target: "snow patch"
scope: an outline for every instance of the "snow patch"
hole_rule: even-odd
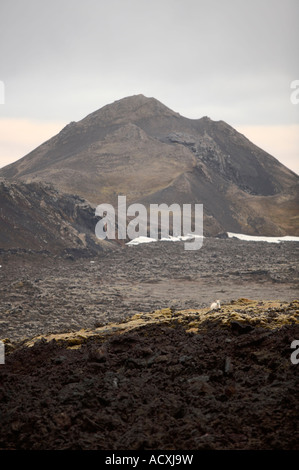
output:
[[[131,246],[135,246],[143,243],[147,243],[161,241],[168,241],[172,242],[185,241],[193,240],[197,238],[205,238],[202,236],[192,234],[188,234],[184,236],[171,236],[162,238],[159,240],[153,238],[141,236],[131,240],[130,242],[126,243],[126,245]]]
[[[157,240],[153,238],[142,236],[136,238],[131,240],[130,242],[126,243],[126,245],[131,246],[137,245],[141,244],[146,243],[156,242]]]
[[[262,236],[256,236],[241,234],[229,232],[227,232],[228,237],[231,238],[235,238],[246,241],[253,241],[273,243],[277,243],[291,241],[299,242],[299,237],[293,236],[272,237]]]
[[[174,242],[181,241],[185,241],[192,240],[196,238],[203,238],[203,236],[196,235],[192,234],[188,234],[183,236],[179,236],[173,237],[175,236],[170,236],[162,238],[161,239],[160,241],[170,241]]]

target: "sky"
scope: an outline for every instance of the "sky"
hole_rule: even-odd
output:
[[[173,110],[194,120],[208,115],[212,120],[224,120],[299,175],[299,62],[298,58],[299,30],[299,0],[39,0],[0,0],[0,167],[17,160],[57,133],[71,121],[78,121],[90,113],[118,99],[137,94],[154,97]]]

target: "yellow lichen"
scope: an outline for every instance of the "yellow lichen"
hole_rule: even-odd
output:
[[[92,330],[82,329],[76,332],[45,335],[40,336],[27,341],[26,346],[33,346],[35,342],[42,338],[48,341],[54,340],[66,345],[66,347],[72,348],[79,347],[91,337],[101,338],[125,332],[151,324],[165,324],[173,328],[178,322],[184,327],[187,332],[197,333],[205,331],[205,322],[208,320],[210,324],[214,322],[216,327],[222,327],[229,328],[232,321],[236,321],[242,324],[248,324],[254,327],[261,327],[271,329],[281,328],[285,324],[299,324],[298,306],[299,302],[297,300],[290,303],[277,301],[256,301],[242,298],[229,304],[223,305],[219,311],[211,312],[209,308],[178,310],[174,312],[171,308],[164,308],[153,312],[136,314],[122,322],[116,323],[111,323]]]
[[[185,331],[188,333],[198,333],[198,328],[190,328]]]

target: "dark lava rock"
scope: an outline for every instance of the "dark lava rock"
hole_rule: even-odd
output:
[[[231,324],[231,330],[237,334],[245,334],[250,332],[254,330],[254,328],[253,326],[249,324],[243,323],[236,321],[232,321]]]
[[[297,367],[290,360],[292,338],[299,338],[299,325],[286,325],[263,336],[263,341],[254,343],[254,337],[260,337],[261,331],[252,331],[252,339],[238,348],[240,336],[233,333],[229,327],[220,328],[208,321],[200,335],[188,332],[177,324],[151,324],[107,339],[91,338],[78,349],[69,349],[54,341],[40,341],[30,348],[21,346],[7,355],[5,365],[0,366],[0,450],[125,450],[152,449],[187,450],[192,449],[209,450],[247,449],[298,450],[298,421],[299,417]]]

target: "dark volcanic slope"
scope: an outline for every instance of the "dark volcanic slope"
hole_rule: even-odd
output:
[[[96,239],[94,232],[95,225],[99,219],[95,217],[95,209],[81,197],[61,194],[52,187],[39,183],[10,182],[4,179],[0,179],[0,199],[1,203],[0,220],[0,248],[6,250],[17,249],[40,251],[52,253],[77,253],[95,254],[112,247],[110,242],[101,242]]]
[[[279,235],[299,235],[298,210],[299,205],[298,186],[298,176],[281,164],[274,158],[259,148],[223,121],[216,122],[206,117],[196,120],[185,118],[171,110],[155,99],[138,95],[119,100],[96,111],[80,121],[71,123],[58,134],[17,162],[0,170],[0,175],[9,178],[31,181],[39,180],[53,183],[56,188],[71,194],[79,194],[94,204],[107,203],[115,204],[118,194],[125,194],[129,202],[141,202],[149,204],[153,202],[176,203],[203,203],[205,219],[204,230],[206,235],[213,235],[220,231],[241,231],[250,234]]]

